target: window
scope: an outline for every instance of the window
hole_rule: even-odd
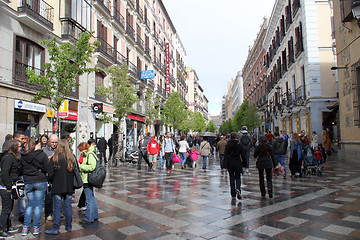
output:
[[[95,92],[97,92],[97,88],[102,85],[104,85],[104,74],[100,72],[96,72],[95,77]]]
[[[84,27],[86,30],[91,31],[91,3],[86,0],[62,0],[61,2],[65,7],[60,9],[65,9],[63,10],[64,12],[60,15],[66,18],[70,18],[74,20]]]
[[[340,0],[340,4],[341,18],[342,22],[349,22],[353,19],[352,10],[351,6],[353,1],[351,0]]]
[[[16,37],[15,61],[15,76],[22,78],[26,78],[26,69],[34,70],[35,74],[42,74],[42,66],[44,62],[44,49],[37,44],[29,40],[20,37]]]

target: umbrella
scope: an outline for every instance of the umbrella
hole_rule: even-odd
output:
[[[198,135],[201,137],[216,137],[216,134],[215,134],[211,132],[204,132]]]

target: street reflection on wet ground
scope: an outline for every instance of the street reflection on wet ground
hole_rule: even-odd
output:
[[[253,158],[250,173],[242,176],[242,192],[243,200],[232,201],[229,193],[228,174],[220,170],[218,159],[210,158],[210,164],[207,170],[198,169],[194,170],[188,169],[182,170],[177,167],[174,173],[168,175],[164,169],[150,172],[145,169],[138,171],[134,165],[123,165],[118,168],[110,168],[104,187],[95,193],[99,208],[100,219],[92,224],[85,226],[78,223],[85,215],[77,210],[76,205],[80,190],[76,194],[77,198],[73,202],[73,232],[67,233],[62,225],[60,234],[53,239],[184,239],[339,239],[360,239],[360,172],[359,163],[349,162],[334,155],[328,159],[323,176],[312,175],[306,178],[291,179],[291,177],[274,179],[274,199],[262,199],[259,191],[257,170]],[[52,227],[49,222],[42,226],[43,230]],[[51,238],[42,233],[38,238]],[[26,238],[34,238],[31,234]],[[17,238],[23,238],[17,233]]]

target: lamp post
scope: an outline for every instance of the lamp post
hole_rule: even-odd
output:
[[[358,22],[358,26],[360,27],[360,0],[354,0],[352,4],[352,11],[354,18],[356,18]]]

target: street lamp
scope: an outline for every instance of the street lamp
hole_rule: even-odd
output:
[[[138,80],[135,82],[135,87],[137,91],[138,92],[136,92],[139,97],[141,96],[140,85],[141,82]]]
[[[352,4],[352,11],[354,18],[356,18],[358,22],[358,26],[360,27],[360,0],[354,0]]]

